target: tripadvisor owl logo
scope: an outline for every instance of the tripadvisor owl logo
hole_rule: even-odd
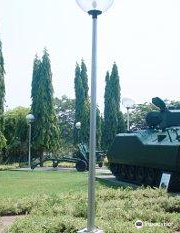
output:
[[[139,228],[143,227],[143,222],[141,220],[137,220],[135,223],[135,225],[138,229]]]

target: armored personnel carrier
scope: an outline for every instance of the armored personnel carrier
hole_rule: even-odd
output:
[[[152,103],[158,107],[160,111],[154,111],[147,113],[146,120],[148,126],[147,129],[132,131],[125,133],[121,133],[116,136],[112,145],[107,154],[108,160],[110,164],[110,169],[114,176],[119,180],[139,184],[137,185],[142,185],[154,187],[159,187],[160,181],[163,173],[170,173],[171,175],[168,191],[180,192],[180,110],[168,110],[164,101],[157,97],[152,99]]]

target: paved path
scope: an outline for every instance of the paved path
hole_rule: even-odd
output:
[[[101,182],[105,182],[111,185],[126,187],[130,186],[131,187],[136,188],[139,186],[135,184],[134,184],[121,181],[119,181],[110,173],[108,174],[102,174],[104,175],[100,174],[98,175],[97,173],[96,177],[96,181],[97,180]]]
[[[33,170],[41,171],[77,171],[75,167],[70,168],[60,167],[52,168],[54,167],[37,167]],[[96,173],[107,174],[111,174],[110,170],[109,170],[105,167],[101,168],[97,167],[96,169]],[[13,171],[34,171],[31,169],[27,167],[25,168],[18,168],[10,169]]]
[[[77,169],[75,168],[71,168],[57,167],[56,168],[50,167],[36,167],[34,170],[41,171],[57,171],[55,170],[59,171],[60,169],[60,171],[67,170],[72,171],[70,170],[74,171]],[[10,170],[14,171],[33,171],[32,169],[28,168],[15,168]]]
[[[19,215],[17,216],[5,216],[1,217],[1,218],[0,233],[3,233],[5,230],[5,228],[10,227],[17,218],[22,218],[25,216],[23,215]]]

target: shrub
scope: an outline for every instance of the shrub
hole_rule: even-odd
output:
[[[13,169],[18,167],[18,164],[14,163],[16,164],[8,165],[0,165],[0,171],[5,171]]]
[[[46,216],[28,216],[27,217],[20,220],[17,220],[12,226],[9,231],[9,232],[14,233],[41,233],[77,233],[78,229],[81,229],[85,224],[85,222],[81,219],[72,218],[71,216],[64,216],[66,217],[59,215],[54,217],[50,216],[48,219]]]
[[[180,196],[173,196],[160,189],[141,188],[134,190],[130,188],[124,189],[123,188],[115,189],[102,187],[98,187],[96,193],[96,224],[98,228],[103,228],[105,233],[132,233],[136,232],[159,233],[170,233],[180,230],[180,211],[179,206]],[[23,213],[29,213],[25,218],[17,220],[11,227],[9,231],[11,233],[36,233],[34,232],[43,233],[73,233],[86,226],[87,212],[87,200],[86,193],[80,192],[78,193],[68,193],[65,195],[45,195],[37,197],[24,198],[15,202],[9,199],[8,198],[5,202],[0,200],[0,215],[12,213],[16,214]],[[153,227],[144,226],[140,229],[135,228],[135,223],[138,219],[144,222],[155,223],[172,223],[172,227],[162,226],[151,226]]]

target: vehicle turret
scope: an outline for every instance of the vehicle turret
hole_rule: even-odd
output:
[[[157,128],[164,130],[167,128],[172,127],[180,127],[180,110],[168,110],[164,101],[158,97],[156,97],[152,99],[152,103],[161,110],[159,111],[153,111],[148,113],[146,117],[146,121],[148,126],[150,127]]]

